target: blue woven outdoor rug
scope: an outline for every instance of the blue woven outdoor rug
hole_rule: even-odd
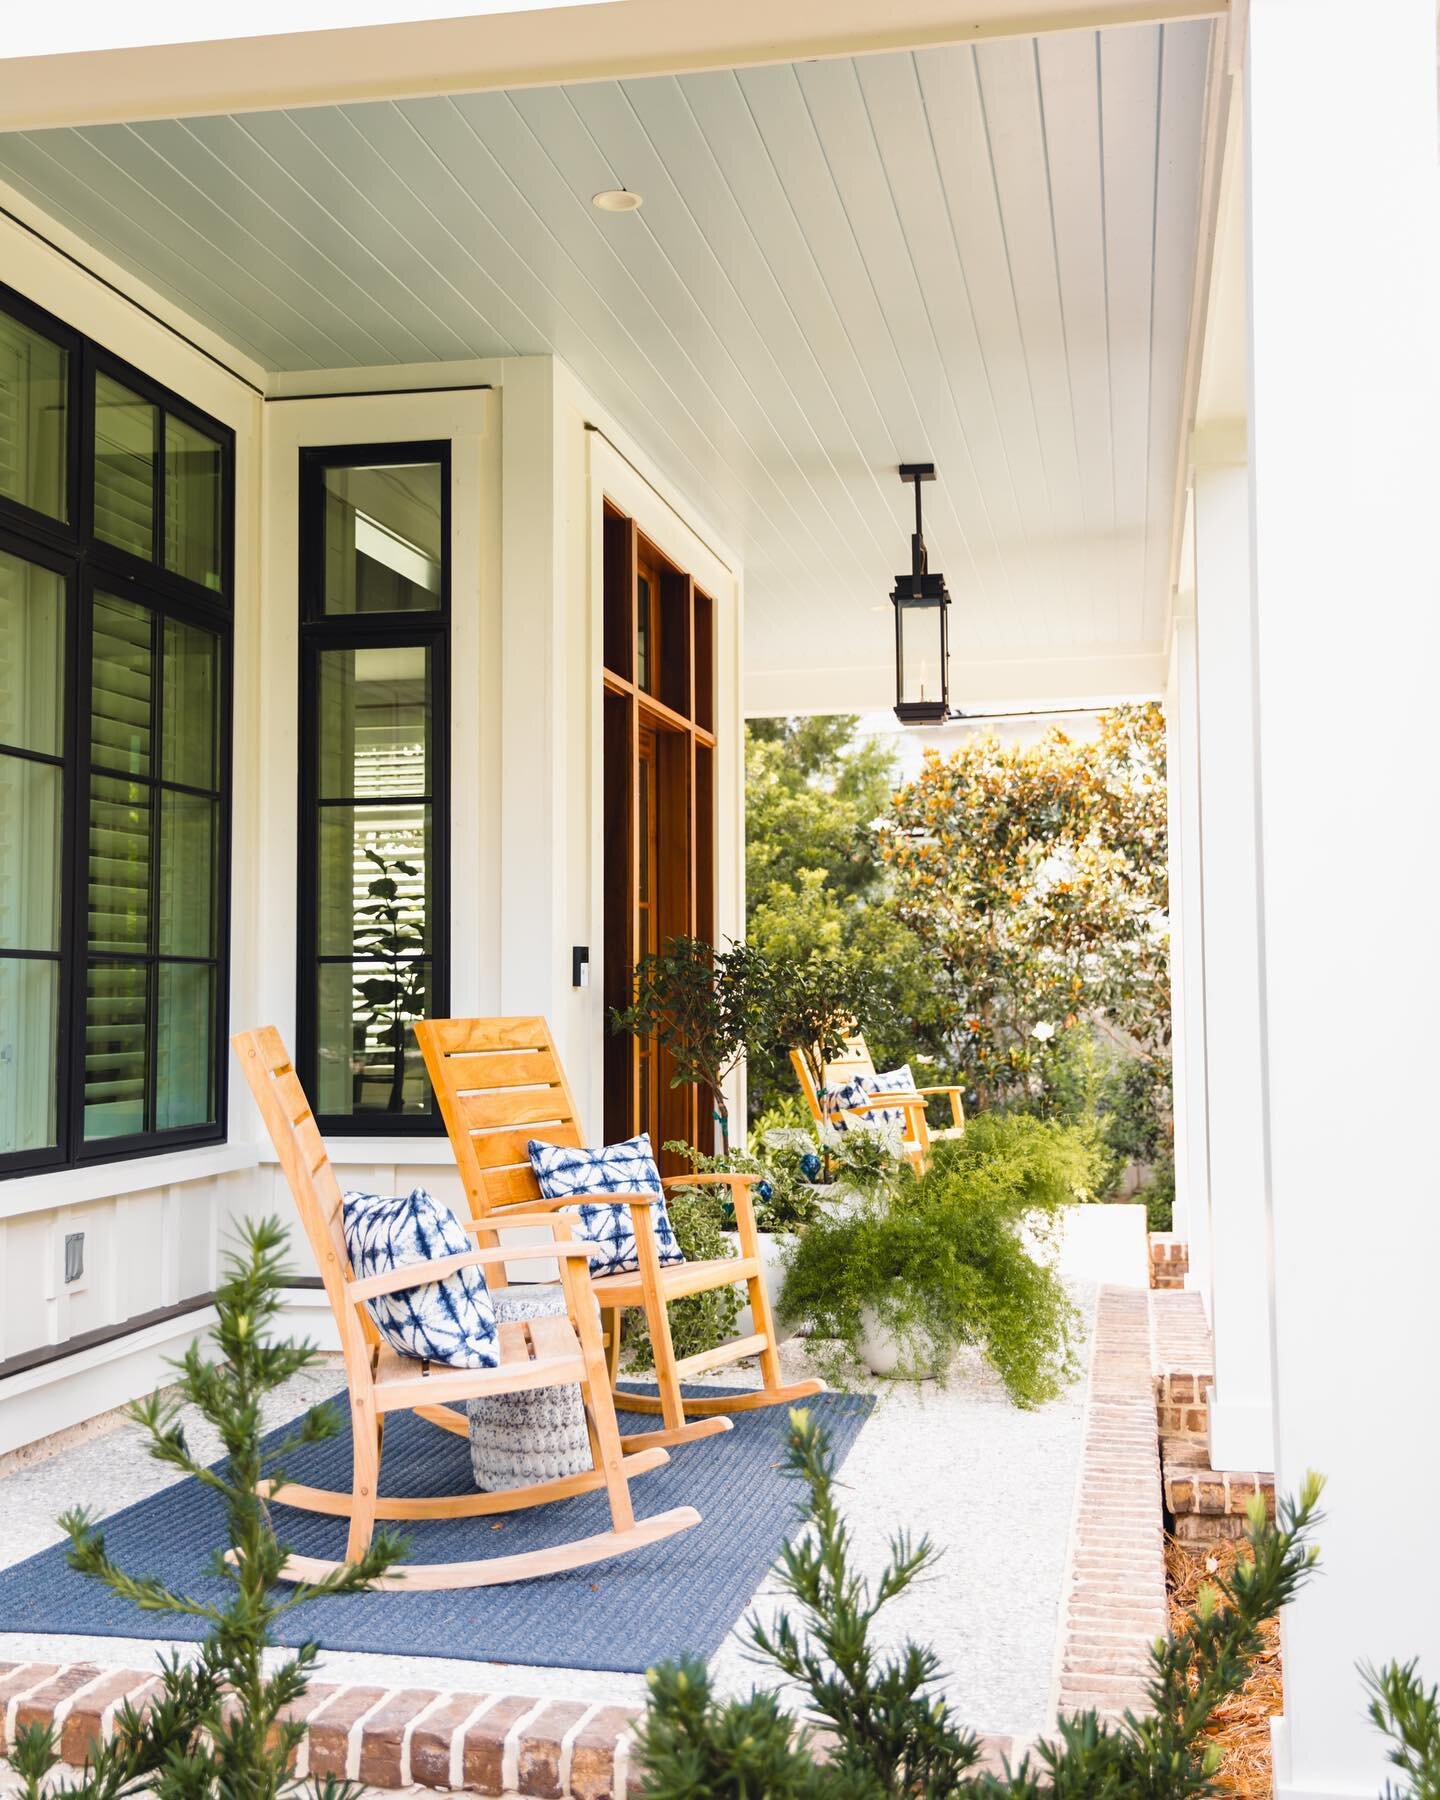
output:
[[[672,1450],[668,1466],[636,1478],[630,1491],[640,1518],[690,1503],[702,1513],[701,1525],[656,1544],[573,1572],[487,1589],[366,1594],[316,1601],[282,1620],[280,1641],[292,1647],[313,1639],[330,1649],[634,1672],[688,1650],[708,1658],[727,1636],[794,1527],[801,1488],[783,1469],[788,1410],[784,1405],[734,1415],[733,1431]],[[200,1639],[204,1622],[138,1610],[69,1568],[59,1544],[0,1572],[0,1631],[168,1639]],[[159,1576],[172,1589],[197,1597],[220,1596],[224,1585],[203,1572],[224,1535],[220,1500],[192,1478],[103,1519],[106,1549],[127,1572]],[[409,1561],[453,1561],[541,1548],[610,1528],[604,1494],[593,1494],[493,1519],[396,1523],[410,1541]],[[471,1484],[468,1441],[403,1412],[387,1420],[381,1493],[423,1495],[465,1491]],[[276,1505],[275,1529],[295,1552],[328,1558],[344,1556],[345,1522]],[[292,1480],[349,1491],[351,1463],[349,1432],[286,1459]],[[870,1397],[827,1393],[806,1402],[843,1460],[874,1404]],[[620,1414],[622,1432],[653,1428],[644,1415]]]

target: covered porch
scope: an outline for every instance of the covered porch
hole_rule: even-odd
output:
[[[1415,919],[1429,873],[1427,676],[1434,646],[1435,18],[1420,0],[1362,14],[1333,0],[938,5],[696,8],[613,3],[0,62],[0,341],[31,407],[0,423],[0,600],[50,633],[16,641],[0,712],[8,833],[0,857],[0,1453],[21,1452],[143,1393],[208,1323],[226,1229],[290,1200],[225,1050],[226,1031],[272,1021],[293,1046],[345,1187],[462,1193],[419,1061],[393,1032],[413,1015],[548,1018],[592,1140],[642,1128],[699,1142],[700,1114],[605,1028],[638,957],[679,931],[721,942],[744,934],[744,719],[889,708],[897,692],[890,588],[908,561],[912,498],[898,465],[933,460],[925,538],[952,592],[949,703],[972,715],[1163,697],[1169,726],[1178,1232],[1214,1342],[1207,1450],[1215,1473],[1326,1474],[1325,1576],[1287,1617],[1275,1793],[1302,1800],[1375,1793],[1382,1772],[1355,1665],[1440,1652],[1395,1496],[1431,1492],[1437,1453],[1413,1422],[1413,1375],[1434,1363],[1435,1182],[1416,1164],[1438,978]],[[377,866],[407,904],[404,994],[364,990],[387,956],[358,915],[356,882]],[[351,1726],[419,1676],[358,1663],[341,1757],[362,1754]],[[568,1775],[587,1722],[636,1695],[617,1685],[549,1726]],[[1354,1075],[1360,1038],[1386,1045],[1382,1114]],[[448,1776],[472,1718],[434,1682]],[[1358,698],[1379,701],[1384,750],[1362,748],[1345,721]],[[79,721],[99,695],[132,736],[92,743]],[[1129,1347],[1134,1405],[1159,1368],[1148,1336]],[[314,1282],[288,1296],[295,1321],[326,1327]],[[995,1713],[972,1722],[1019,1739],[1044,1727]],[[1057,1551],[1047,1603],[1058,1609],[1071,1566]],[[1056,1517],[1073,1531],[1080,1461]]]

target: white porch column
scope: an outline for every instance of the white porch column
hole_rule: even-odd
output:
[[[1215,1384],[1209,1407],[1212,1467],[1223,1470],[1265,1471],[1273,1467],[1267,1258],[1265,1247],[1263,1106],[1253,621],[1249,500],[1243,428],[1215,427],[1192,441],[1194,514],[1205,1067],[1208,1135],[1210,1315],[1215,1345]]]
[[[1431,904],[1435,893],[1436,675],[1440,660],[1436,519],[1440,492],[1437,239],[1436,24],[1433,0],[1393,0],[1356,10],[1349,0],[1250,0],[1246,82],[1252,429],[1264,936],[1265,1054],[1279,1481],[1292,1490],[1309,1467],[1328,1476],[1321,1574],[1285,1617],[1285,1717],[1277,1736],[1277,1795],[1289,1800],[1375,1796],[1386,1770],[1381,1741],[1366,1720],[1357,1662],[1420,1657],[1428,1681],[1440,1680],[1440,1609],[1426,1536],[1440,1477],[1440,1443],[1414,1393],[1440,1365],[1440,1172],[1434,1152],[1440,974]]]
[[[1193,582],[1177,597],[1166,699],[1168,807],[1169,811],[1172,1028],[1176,1185],[1174,1231],[1189,1244],[1189,1286],[1200,1290],[1209,1304],[1210,1244],[1207,1085],[1205,1059],[1204,969],[1200,843],[1196,637]]]

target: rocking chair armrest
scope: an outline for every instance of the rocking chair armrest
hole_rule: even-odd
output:
[[[346,1297],[355,1303],[435,1282],[467,1267],[481,1267],[523,1260],[552,1260],[558,1257],[577,1257],[588,1261],[597,1246],[585,1241],[558,1240],[548,1244],[508,1248],[478,1249],[395,1268],[377,1275],[345,1282]]]
[[[496,1213],[476,1219],[459,1219],[462,1229],[473,1234],[484,1232],[496,1233],[511,1228],[538,1229],[550,1229],[560,1233],[568,1233],[571,1222],[560,1217],[558,1208],[553,1212],[517,1212],[513,1214]]]
[[[952,1084],[915,1089],[917,1093],[922,1096],[951,1095],[960,1094],[963,1098],[964,1088],[958,1084]]]
[[[743,1184],[748,1187],[764,1178],[760,1175],[751,1173],[700,1173],[667,1177],[662,1177],[662,1188],[714,1185],[724,1184],[733,1187]]]
[[[877,1094],[866,1099],[847,1101],[844,1111],[860,1113],[902,1106],[908,1111],[918,1110],[924,1113],[926,1102],[919,1092],[897,1091]]]

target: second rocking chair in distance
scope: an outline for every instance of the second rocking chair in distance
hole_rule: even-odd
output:
[[[497,1234],[514,1216],[589,1202],[627,1204],[633,1221],[638,1265],[636,1272],[595,1277],[591,1285],[608,1324],[608,1363],[617,1409],[659,1415],[659,1428],[622,1437],[626,1454],[683,1443],[732,1428],[727,1414],[806,1399],[823,1388],[820,1380],[783,1381],[750,1190],[754,1177],[742,1175],[689,1175],[663,1178],[663,1188],[727,1185],[734,1205],[741,1257],[661,1265],[648,1196],[607,1193],[544,1199],[528,1157],[530,1138],[570,1148],[584,1147],[575,1103],[544,1019],[539,1016],[416,1021],[415,1028],[475,1220],[491,1228],[480,1240],[499,1243]],[[744,1282],[756,1331],[684,1359],[675,1355],[666,1308],[678,1298]],[[646,1395],[618,1387],[620,1322],[624,1309],[644,1309],[653,1348],[658,1392]],[[742,1393],[684,1397],[680,1384],[690,1377],[751,1356],[758,1356],[762,1386]]]

